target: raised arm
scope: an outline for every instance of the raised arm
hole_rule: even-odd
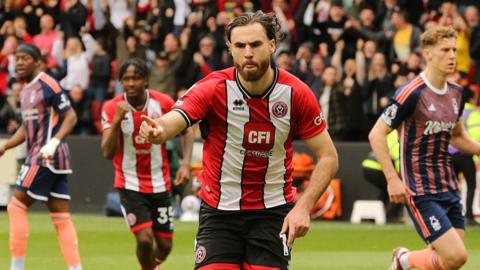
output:
[[[310,183],[308,187],[289,214],[285,217],[281,232],[279,233],[284,234],[288,232],[288,246],[292,246],[295,238],[305,236],[310,226],[310,212],[316,202],[328,186],[332,178],[336,175],[338,168],[338,158],[336,150],[330,137],[327,131],[323,131],[323,132],[305,141],[307,145],[315,154],[317,158],[317,162],[311,176]]]
[[[125,115],[129,111],[128,102],[125,101],[116,103],[116,108],[114,118],[113,116],[112,122],[109,128],[105,128],[102,137],[102,141],[101,145],[104,158],[108,159],[112,159],[117,151],[118,144],[119,138],[121,134],[120,130],[121,122]]]

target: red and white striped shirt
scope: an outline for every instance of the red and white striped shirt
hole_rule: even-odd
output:
[[[189,126],[201,120],[202,131],[207,131],[203,149],[203,171],[199,178],[202,183],[202,199],[212,207],[223,210],[248,210],[270,208],[292,202],[296,191],[292,185],[292,140],[296,137],[307,139],[321,133],[325,128],[325,122],[322,117],[319,105],[311,89],[296,77],[283,70],[275,70],[275,80],[262,96],[252,96],[241,85],[234,67],[217,72],[213,72],[190,88],[186,94],[178,100],[173,109],[182,114]]]
[[[115,180],[114,187],[127,189],[144,193],[158,193],[170,190],[171,185],[170,180],[169,164],[165,145],[153,145],[139,135],[140,126],[142,121],[141,116],[146,115],[152,118],[158,118],[169,111],[175,102],[168,95],[152,90],[147,90],[147,100],[142,111],[137,111],[131,105],[129,111],[121,122],[121,136],[117,151],[113,160],[115,171]],[[120,95],[111,100],[106,102],[102,111],[102,121],[104,130],[110,128],[116,111],[116,103],[126,100],[125,95]]]

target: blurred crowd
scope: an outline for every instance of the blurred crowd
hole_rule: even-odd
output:
[[[13,133],[20,123],[19,93],[23,84],[15,79],[15,48],[23,42],[32,43],[39,47],[43,55],[43,69],[59,81],[68,92],[79,120],[73,134],[101,134],[100,113],[103,102],[122,92],[121,86],[116,79],[116,69],[130,57],[144,58],[150,67],[149,88],[167,93],[175,99],[195,82],[213,71],[232,66],[232,62],[224,36],[224,29],[229,20],[239,14],[259,10],[277,13],[283,37],[273,57],[276,65],[293,73],[309,85],[316,96],[327,120],[330,134],[336,141],[363,141],[397,87],[419,73],[423,68],[419,39],[423,30],[434,25],[451,25],[458,31],[457,48],[457,71],[451,79],[461,84],[469,91],[476,91],[480,82],[480,31],[479,18],[480,0],[441,1],[437,0],[410,1],[404,0],[218,0],[1,0],[0,8],[0,133]]]

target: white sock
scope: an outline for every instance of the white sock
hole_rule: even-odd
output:
[[[16,257],[12,256],[11,259],[11,265],[10,270],[24,270],[25,261],[25,257]]]
[[[76,264],[78,265],[69,266],[68,270],[83,270],[81,264]]]
[[[410,252],[407,252],[403,254],[399,257],[399,261],[403,269],[410,269],[410,265],[408,259],[410,255]]]

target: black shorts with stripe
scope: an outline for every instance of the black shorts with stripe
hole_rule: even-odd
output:
[[[170,238],[173,232],[174,223],[173,210],[171,205],[169,192],[154,193],[150,194],[124,189],[118,189],[123,213],[127,223],[131,231],[135,232],[148,227],[151,227],[157,235]]]
[[[215,265],[231,265],[233,270],[246,264],[253,266],[263,266],[263,269],[279,269],[284,270],[288,269],[289,262],[291,257],[290,250],[287,246],[285,237],[279,236],[284,218],[293,207],[293,204],[288,204],[267,209],[257,210],[223,211],[213,208],[203,202],[200,209],[200,220],[199,229],[196,240],[195,269],[215,269]]]

